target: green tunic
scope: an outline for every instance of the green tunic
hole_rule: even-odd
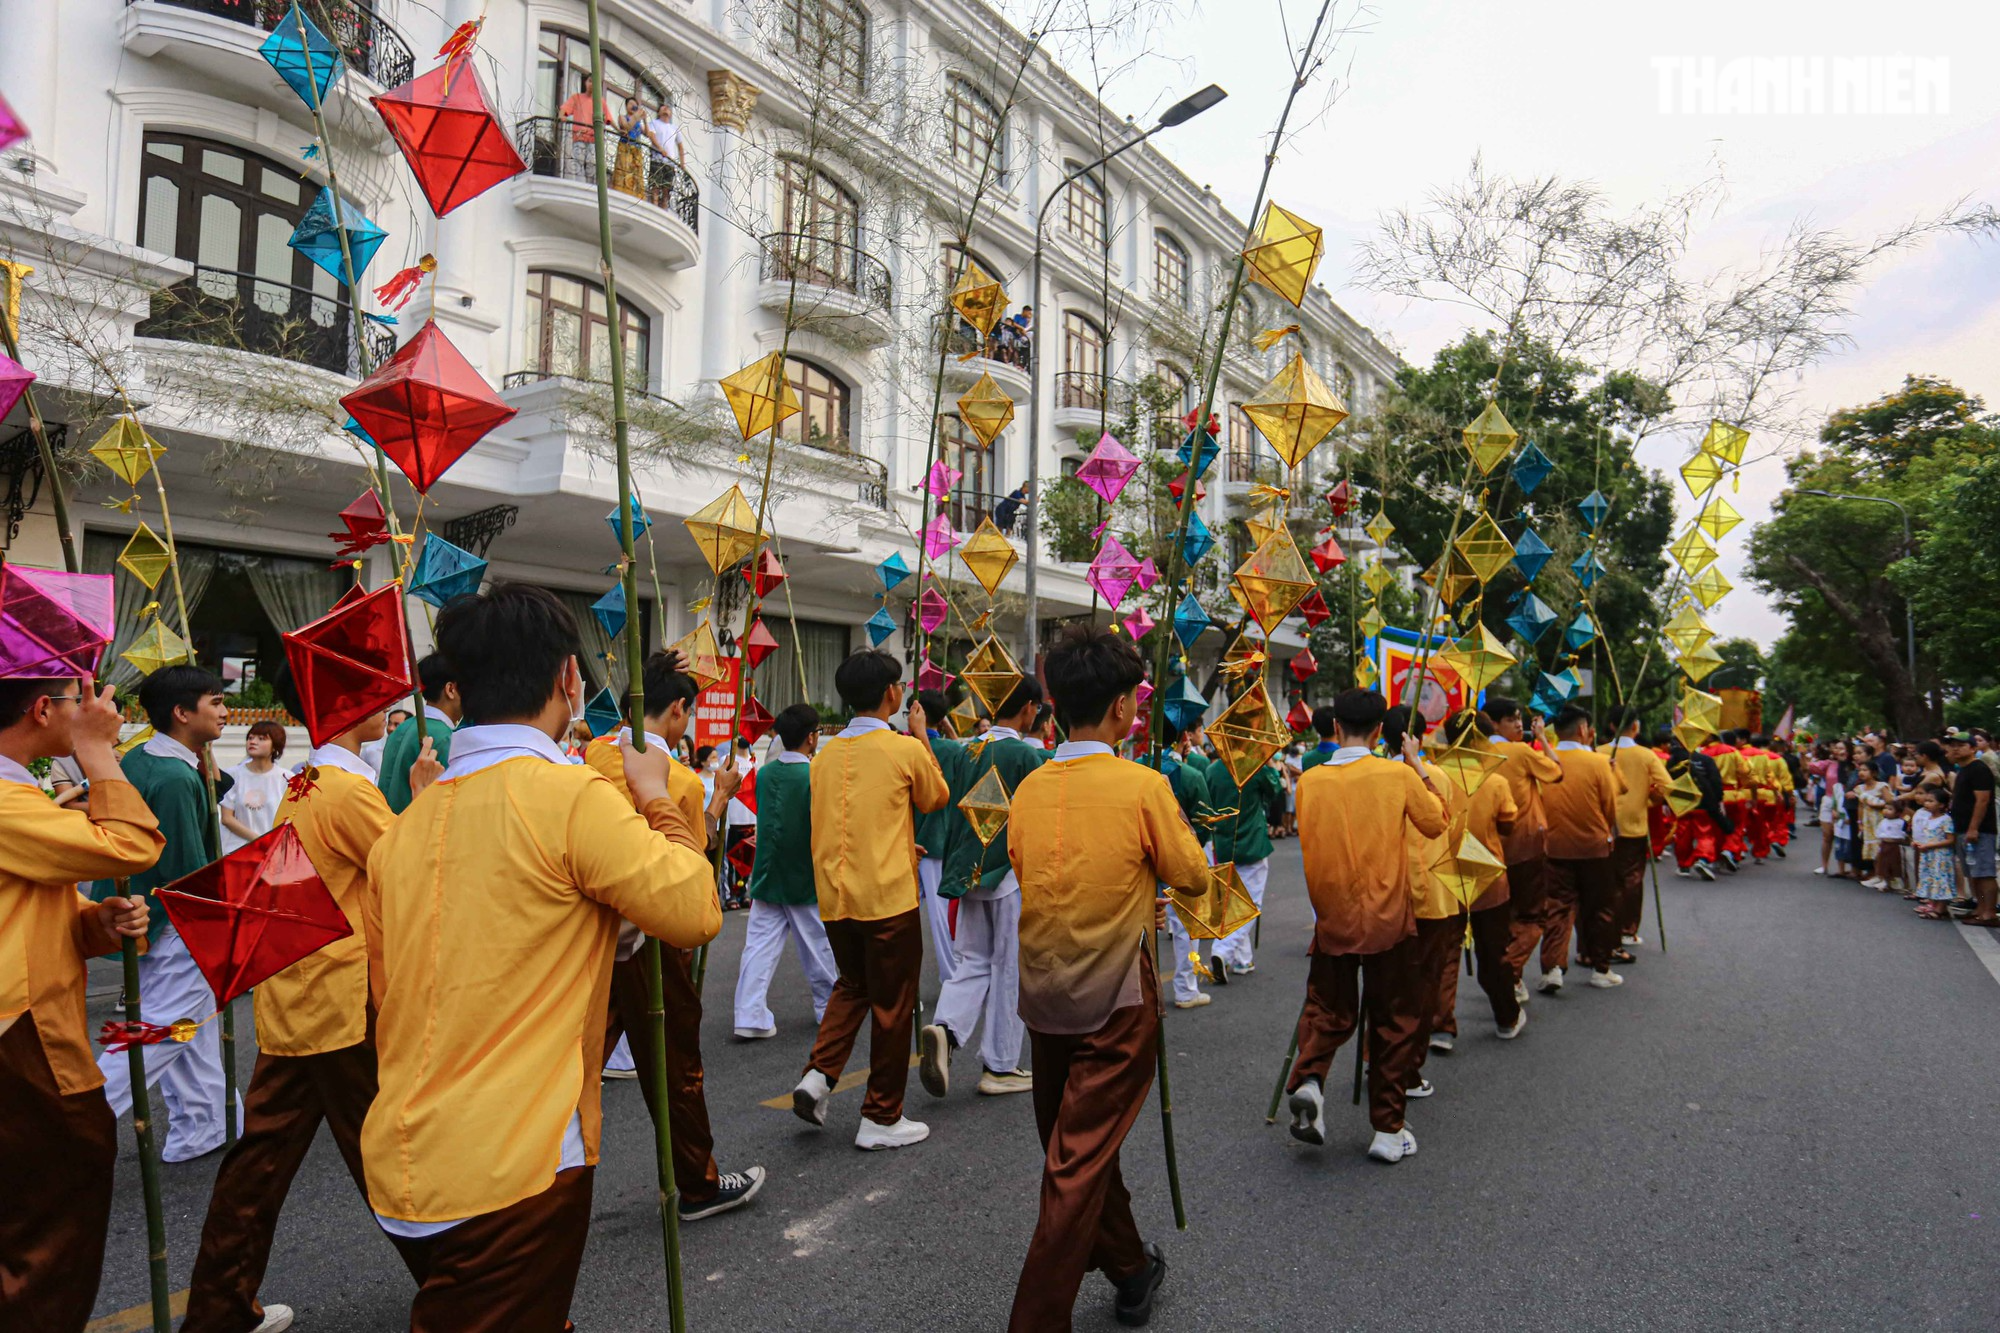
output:
[[[1259,768],[1239,792],[1226,765],[1216,762],[1209,770],[1207,787],[1210,804],[1217,810],[1236,809],[1236,817],[1220,820],[1213,831],[1216,862],[1250,863],[1268,858],[1272,850],[1268,829],[1268,813],[1271,800],[1282,791],[1282,781],[1276,770],[1267,764]]]
[[[1190,749],[1181,761],[1206,782],[1209,773],[1216,761],[1198,749]]]
[[[1209,821],[1212,813],[1204,780],[1192,765],[1185,763],[1176,756],[1167,755],[1161,771],[1166,776],[1180,806],[1200,843],[1206,847],[1214,834]]]
[[[963,823],[963,817],[956,807],[970,783],[966,776],[968,765],[965,748],[959,741],[933,733],[928,739],[932,752],[947,783],[950,795],[947,804],[936,811],[927,813],[919,811],[914,813],[914,836],[927,858],[944,859],[954,823]]]
[[[220,856],[215,843],[215,818],[207,799],[206,785],[195,769],[180,759],[149,754],[142,745],[129,751],[121,760],[122,771],[157,819],[166,844],[154,868],[128,879],[129,893],[147,894],[201,868]],[[170,922],[156,901],[152,901],[148,940],[154,942]],[[118,893],[115,880],[98,880],[92,885],[91,898],[100,901]]]
[[[377,783],[393,813],[401,814],[412,801],[408,774],[421,749],[416,719],[411,717],[398,726],[384,744]],[[434,756],[440,764],[448,764],[453,723],[428,716],[425,720],[426,734],[433,742]]]
[[[773,761],[759,766],[757,774],[757,816],[755,856],[747,893],[750,899],[782,906],[817,904],[811,832],[810,764]]]
[[[947,838],[940,897],[957,898],[975,888],[996,889],[1011,869],[1008,853],[1007,828],[1003,827],[983,850],[969,822],[955,806],[962,793],[955,788],[952,805],[947,808],[956,821]],[[1050,754],[1013,737],[1001,737],[965,749],[964,790],[969,791],[988,770],[997,769],[1010,794],[1017,789],[1021,780],[1048,760]]]
[[[1301,769],[1302,773],[1326,762],[1332,755],[1337,747],[1328,742],[1317,746],[1306,753],[1302,760]]]

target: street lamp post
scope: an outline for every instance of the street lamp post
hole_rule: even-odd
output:
[[[1041,398],[1039,381],[1042,364],[1042,331],[1047,321],[1039,315],[1042,304],[1043,256],[1047,213],[1069,185],[1150,138],[1160,130],[1176,126],[1215,106],[1228,95],[1219,85],[1210,84],[1167,108],[1154,125],[1094,161],[1069,172],[1049,193],[1037,213],[1032,264],[1031,291],[1038,310],[1030,336],[1030,396],[1028,434],[1027,496],[1021,512],[1027,548],[1024,605],[1027,670],[1034,671],[1039,652],[1039,550],[1038,527]]]
[[[1906,554],[1915,555],[1915,550],[1911,525],[1906,508],[1900,503],[1886,497],[1831,492],[1823,489],[1805,489],[1797,493],[1836,500],[1882,503],[1897,509],[1902,524]],[[1917,679],[1917,653],[1913,611],[1909,597],[1905,595],[1907,669],[1913,691],[1920,691]]]

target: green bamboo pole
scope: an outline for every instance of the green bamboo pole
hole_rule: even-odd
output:
[[[1168,1178],[1176,1228],[1182,1231],[1187,1230],[1187,1221],[1177,1163],[1176,1143],[1173,1131],[1173,1113],[1167,1045],[1166,1010],[1166,989],[1161,979],[1159,938],[1162,931],[1151,931],[1159,1018],[1156,1034],[1156,1056],[1160,1098],[1160,1112]],[[1141,947],[1146,948],[1146,942],[1142,937]]]
[[[645,749],[642,622],[639,614],[635,536],[631,511],[632,487],[624,336],[618,306],[605,144],[604,77],[598,0],[587,0],[588,35],[591,55],[595,174],[601,271],[614,334],[611,381],[618,494],[619,537],[623,555],[621,578],[626,600],[625,646],[628,676],[627,708],[633,747],[642,754]],[[652,1052],[651,1082],[660,1220],[668,1289],[670,1328],[676,1333],[685,1331],[686,1317],[679,1229],[679,1195],[673,1163],[664,1010],[663,956],[661,943],[649,935],[641,948],[641,963],[647,994],[647,1040]]]
[[[1663,905],[1657,866],[1657,861],[1649,857],[1648,868],[1651,876],[1656,916],[1656,931],[1659,937],[1660,948],[1663,955],[1667,952],[1667,940],[1664,925]]]
[[[143,1045],[135,1041],[127,1049],[132,1089],[132,1121],[138,1148],[147,1227],[151,1322],[154,1333],[171,1333],[172,1324],[170,1283],[167,1268],[167,1244],[159,1176],[159,1164],[152,1123]],[[141,1022],[139,959],[136,940],[124,936],[121,947],[126,1021],[135,1026]],[[118,895],[128,895],[127,880],[117,880]]]
[[[1270,1101],[1265,1122],[1267,1126],[1275,1123],[1284,1090],[1296,1058],[1298,1046],[1298,1028],[1295,1022],[1286,1055],[1281,1066],[1281,1070]]]

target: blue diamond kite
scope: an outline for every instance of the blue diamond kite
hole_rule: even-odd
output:
[[[1598,637],[1598,630],[1587,610],[1579,612],[1565,630],[1563,640],[1565,648],[1572,652],[1577,652]]]
[[[409,594],[439,609],[457,597],[477,592],[489,563],[433,533],[428,533],[411,576]]]
[[[1529,441],[1524,443],[1516,454],[1511,469],[1511,477],[1524,495],[1531,494],[1553,470],[1553,463],[1536,445]]]
[[[321,191],[298,224],[288,244],[337,281],[347,283],[358,280],[388,235],[350,203],[341,205],[331,188]],[[352,280],[344,271],[340,234],[341,229],[346,231],[348,249],[354,268]]]
[[[1595,490],[1577,505],[1588,530],[1595,531],[1610,508],[1610,502],[1599,490]]]
[[[1566,668],[1558,673],[1543,673],[1537,690],[1550,694],[1559,704],[1568,702],[1581,691],[1581,681],[1573,668]]]
[[[649,530],[651,521],[644,511],[636,495],[627,497],[631,518],[632,533],[635,541]],[[614,505],[613,509],[606,514],[605,521],[613,536],[622,543],[623,539],[618,507]]]
[[[1210,702],[1193,684],[1189,678],[1182,676],[1178,683],[1168,693],[1163,704],[1166,719],[1178,730],[1185,732],[1201,720],[1210,706]]]
[[[1214,622],[1191,593],[1183,598],[1173,616],[1173,631],[1184,650],[1190,647]]]
[[[899,628],[897,622],[889,613],[885,607],[879,607],[864,624],[872,647],[878,647]]]
[[[1556,621],[1556,614],[1532,592],[1523,589],[1524,594],[1513,613],[1504,621],[1522,640],[1531,645],[1537,642]]]
[[[1527,529],[1515,544],[1515,552],[1512,562],[1526,580],[1532,581],[1555,553],[1553,549],[1531,529]]]
[[[603,736],[621,727],[623,720],[617,697],[607,685],[594,695],[585,708],[584,719],[594,736]]]
[[[909,578],[912,572],[900,551],[892,554],[877,565],[875,571],[886,592],[894,589],[902,582]]]
[[[627,621],[627,605],[624,585],[620,581],[592,604],[591,609],[594,616],[609,637],[615,639],[623,630]]]
[[[295,2],[260,48],[260,52],[281,78],[309,108],[324,102],[333,83],[343,72],[342,52]]]
[[[1570,568],[1581,586],[1587,590],[1593,587],[1595,582],[1607,572],[1593,551],[1586,551],[1570,564]]]
[[[1182,549],[1183,561],[1191,568],[1199,563],[1215,546],[1215,540],[1210,530],[1198,513],[1190,513]]]
[[[1221,450],[1215,436],[1204,431],[1191,430],[1183,441],[1177,455],[1184,465],[1190,465],[1196,481],[1203,479]],[[1196,456],[1196,438],[1201,440],[1198,462],[1191,462]]]

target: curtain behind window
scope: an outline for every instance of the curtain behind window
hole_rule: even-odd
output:
[[[780,645],[754,674],[753,690],[757,698],[774,714],[789,705],[804,701],[824,709],[837,708],[837,696],[833,684],[834,672],[849,653],[850,630],[843,625],[805,620],[796,621],[797,641],[794,645],[793,623],[776,616],[767,616],[765,621]],[[804,662],[805,692],[801,692],[799,661]]]
[[[329,569],[321,562],[260,553],[244,560],[245,573],[264,613],[280,633],[293,631],[326,613],[352,580],[348,572]]]
[[[142,673],[118,656],[138,639],[153,617],[141,614],[147,606],[156,602],[168,628],[181,633],[180,597],[184,596],[188,615],[193,615],[215,572],[217,553],[212,549],[181,544],[177,552],[181,573],[180,592],[177,596],[171,571],[164,575],[158,587],[149,591],[142,582],[115,562],[129,540],[129,535],[86,532],[83,557],[85,572],[114,574],[114,641],[106,653],[102,670],[107,681],[121,688],[135,687],[143,678]]]

